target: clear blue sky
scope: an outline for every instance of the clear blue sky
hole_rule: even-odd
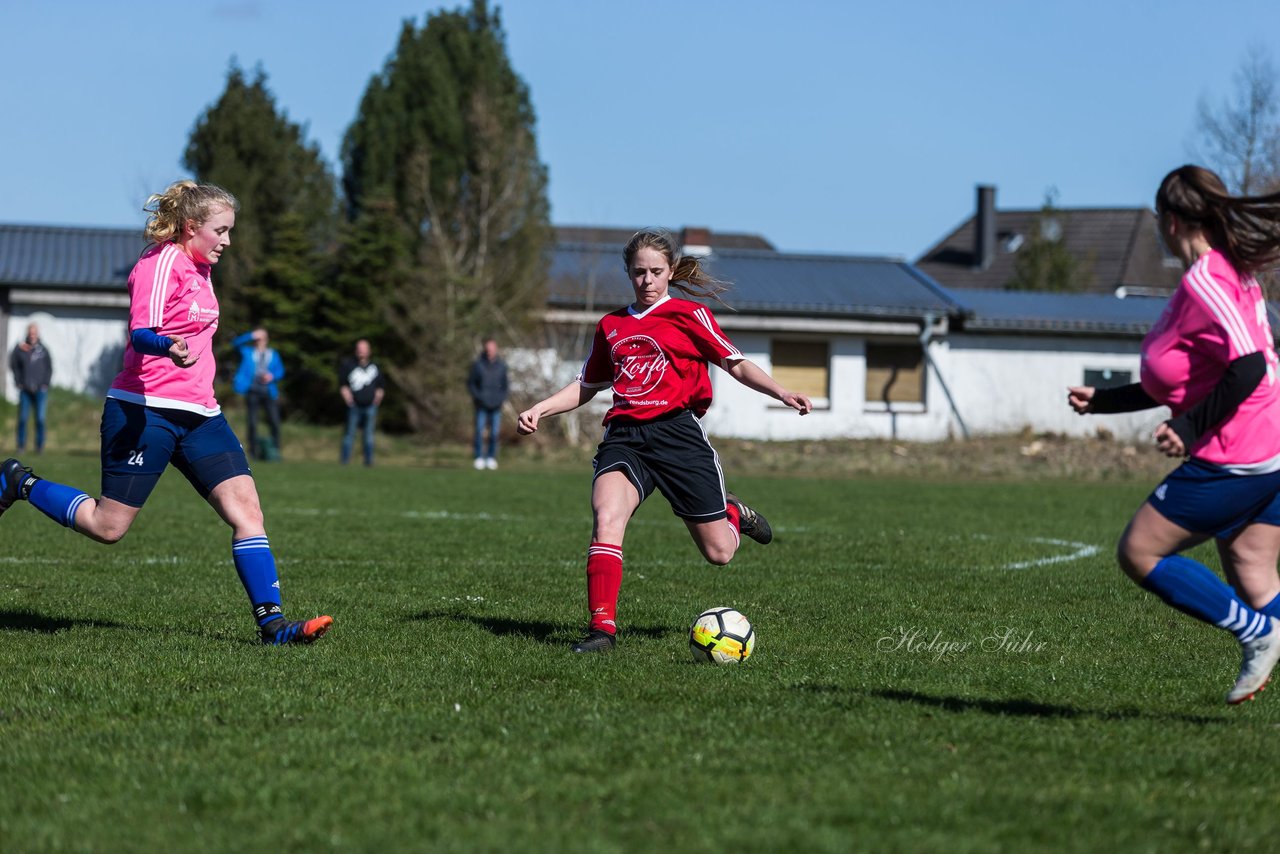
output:
[[[1155,0],[838,2],[739,0],[511,0],[500,4],[513,65],[533,93],[541,158],[549,166],[552,215],[556,224],[691,225],[764,234],[782,249],[915,257],[971,213],[976,183],[996,184],[999,207],[1039,207],[1048,187],[1057,187],[1060,206],[1146,206],[1163,172],[1188,160],[1198,97],[1224,98],[1250,41],[1280,32],[1280,3],[1275,0]],[[189,4],[103,0],[0,0],[0,222],[141,226],[144,196],[183,176],[181,156],[194,121],[221,93],[232,56],[248,70],[261,63],[278,103],[334,163],[369,77],[383,68],[404,19],[459,5],[395,0],[197,0]]]

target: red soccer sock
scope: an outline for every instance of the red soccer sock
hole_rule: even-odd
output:
[[[740,530],[740,514],[737,504],[726,502],[726,515],[730,523],[736,532]]]
[[[610,634],[616,634],[616,620],[617,602],[623,573],[623,554],[620,546],[594,542],[589,546],[586,570],[589,608],[591,613],[590,629],[604,631]]]

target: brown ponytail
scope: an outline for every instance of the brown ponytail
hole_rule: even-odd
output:
[[[1182,220],[1204,230],[1211,246],[1223,253],[1238,273],[1252,275],[1276,266],[1280,261],[1280,193],[1258,196],[1231,196],[1220,178],[1213,171],[1194,165],[1185,165],[1170,172],[1163,180],[1157,193],[1155,203],[1157,214],[1172,213]]]
[[[698,257],[679,254],[675,239],[671,233],[662,228],[638,231],[627,243],[623,252],[625,266],[629,273],[634,257],[640,249],[647,248],[655,249],[663,254],[672,269],[670,285],[688,296],[715,300],[727,306],[719,295],[729,290],[730,284],[712,277],[702,266]]]

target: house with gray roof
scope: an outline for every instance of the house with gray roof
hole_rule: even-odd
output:
[[[734,285],[711,310],[742,352],[789,387],[814,399],[816,411],[804,418],[714,370],[715,402],[704,422],[713,435],[763,439],[888,438],[923,440],[1024,429],[1084,434],[1103,422],[1118,433],[1140,433],[1157,420],[1157,412],[1095,420],[1077,418],[1064,404],[1067,385],[1116,383],[1136,380],[1140,340],[1161,310],[1164,300],[1093,294],[1049,294],[949,288],[902,258],[781,252],[756,235],[720,236],[706,228],[678,231],[687,251],[700,253],[712,274]],[[54,385],[99,395],[118,371],[126,333],[127,275],[143,247],[140,230],[0,225],[0,329],[6,354],[34,319],[54,357]],[[550,260],[543,348],[506,354],[513,368],[524,363],[524,396],[531,399],[571,381],[585,357],[598,319],[634,298],[620,255],[630,230],[573,228],[560,229]],[[584,429],[597,429],[599,409],[583,415]],[[5,393],[13,400],[12,378],[5,376]],[[603,393],[593,405],[606,405]]]
[[[1168,295],[1177,287],[1182,271],[1181,264],[1164,246],[1158,235],[1154,211],[1146,208],[1067,208],[1047,210],[996,209],[994,186],[978,186],[975,212],[921,255],[915,264],[921,271],[950,289],[1004,289],[1014,277],[1019,252],[1028,246],[1034,235],[1061,243],[1082,271],[1086,293]]]
[[[36,322],[53,359],[53,385],[94,394],[104,394],[121,366],[127,332],[127,281],[129,272],[146,245],[140,229],[132,229],[0,224],[0,351],[7,355],[25,335],[28,323]],[[11,377],[5,374],[5,394],[11,401],[17,397]]]

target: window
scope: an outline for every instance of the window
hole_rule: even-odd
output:
[[[829,343],[825,341],[803,341],[773,340],[772,345],[771,361],[773,378],[787,390],[808,396],[818,405],[817,401],[826,401],[829,397]]]
[[[925,377],[923,351],[919,345],[887,344],[868,342],[866,346],[866,402],[889,405],[899,403],[924,404],[924,381]]]
[[[1097,369],[1091,369],[1085,368],[1083,385],[1098,388],[1109,388],[1131,384],[1132,372],[1127,370]]]

